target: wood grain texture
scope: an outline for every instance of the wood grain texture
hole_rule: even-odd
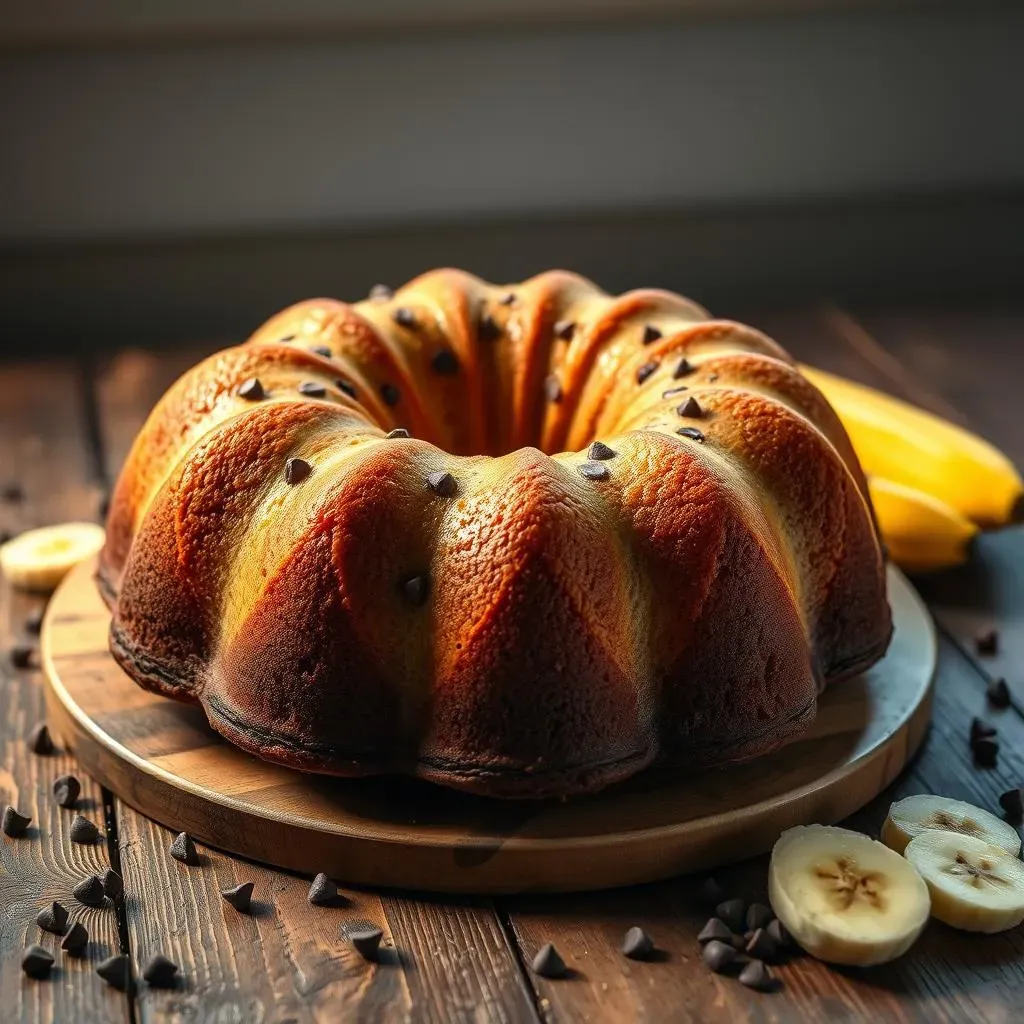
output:
[[[306,899],[308,880],[204,848],[201,868],[186,868],[166,854],[174,834],[117,800],[121,858],[126,880],[143,896],[126,907],[129,937],[140,960],[160,950],[182,966],[181,986],[172,992],[140,991],[137,1009],[141,1021],[349,1021],[536,1021],[530,991],[490,902],[461,905],[344,889],[349,901],[337,908],[313,908]],[[100,434],[107,473],[113,478],[151,407],[179,374],[218,346],[191,347],[158,354],[136,351],[121,352],[99,373],[97,395]],[[342,929],[363,921],[383,928],[387,945],[380,965],[367,965],[343,938]],[[243,880],[255,881],[259,912],[253,919],[240,916],[221,899],[219,890]]]
[[[51,784],[57,776],[76,772],[83,786],[77,809],[103,828],[103,797],[99,786],[79,771],[66,752],[44,757],[29,752],[24,737],[45,715],[40,671],[13,669],[8,654],[12,643],[33,641],[24,624],[30,611],[39,611],[43,600],[16,593],[0,579],[0,806],[10,803],[33,818],[29,832],[19,840],[0,835],[0,1017],[4,1022],[82,1021],[113,1022],[129,1020],[128,997],[107,987],[93,972],[97,961],[119,950],[117,913],[109,906],[93,909],[79,905],[70,892],[83,877],[102,871],[108,864],[106,844],[83,846],[70,843],[69,830],[75,811],[60,808],[52,797]],[[24,502],[0,502],[0,529],[15,531],[46,523],[91,516],[97,495],[83,438],[80,397],[75,368],[69,365],[25,366],[3,370],[0,381],[0,484],[16,481],[25,489]],[[53,899],[61,902],[89,929],[90,939],[84,959],[71,958],[59,950],[60,939],[41,930],[34,921],[39,910]],[[55,953],[56,963],[49,980],[35,981],[23,977],[19,965],[24,946],[37,942]]]
[[[41,637],[51,718],[60,724],[80,762],[107,787],[145,815],[234,853],[310,874],[322,870],[353,883],[462,893],[592,889],[642,882],[737,860],[737,841],[749,853],[769,850],[783,824],[838,821],[864,805],[893,779],[919,745],[927,726],[935,640],[930,620],[904,577],[890,568],[888,593],[896,632],[886,657],[865,674],[825,690],[813,725],[786,747],[753,761],[697,775],[676,770],[650,770],[601,793],[568,801],[492,801],[406,779],[340,779],[310,775],[265,762],[229,744],[207,725],[202,710],[140,689],[115,662],[108,649],[110,614],[98,595],[92,561],[75,569],[53,597]]]
[[[692,876],[665,883],[609,893],[503,899],[526,960],[544,943],[553,941],[574,973],[564,981],[534,979],[550,1020],[749,1021],[820,1022],[842,1020],[920,1021],[1009,1021],[1017,1019],[1017,997],[1010,994],[1024,979],[1024,936],[1019,929],[997,936],[970,936],[933,922],[913,950],[898,961],[866,971],[833,968],[805,956],[775,970],[783,989],[769,996],[748,991],[734,979],[714,975],[701,963],[696,936],[711,912],[700,897],[701,877]],[[966,736],[970,716],[985,711],[984,682],[948,640],[942,642],[932,727],[919,758],[898,781],[846,824],[876,835],[892,800],[912,793],[939,792],[999,811],[997,794],[1024,777],[1024,723],[1012,710],[995,721],[1014,749],[995,772],[979,771],[971,765]],[[714,874],[730,895],[766,902],[767,858],[758,858]],[[618,950],[624,933],[632,924],[646,928],[662,951],[662,959],[651,964],[629,962]]]

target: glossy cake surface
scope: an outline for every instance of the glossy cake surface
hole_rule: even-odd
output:
[[[273,318],[243,345],[220,352],[185,374],[162,399],[136,440],[114,492],[98,579],[113,612],[111,650],[137,683],[175,698],[201,702],[215,730],[262,757],[309,771],[353,775],[400,773],[495,796],[561,796],[598,789],[657,761],[703,766],[764,754],[807,726],[824,684],[865,668],[883,654],[891,632],[882,558],[860,468],[836,415],[779,346],[751,327],[716,319],[680,296],[648,289],[612,298],[576,275],[555,270],[514,286],[493,286],[458,270],[440,270],[352,305],[323,298],[298,304]]]

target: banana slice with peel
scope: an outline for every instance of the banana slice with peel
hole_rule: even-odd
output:
[[[974,932],[995,933],[1017,926],[1024,920],[1024,863],[1003,849],[972,836],[934,830],[928,830],[915,837],[906,848],[905,858],[922,876],[931,894],[933,916],[953,927]]]
[[[769,898],[777,917],[802,948],[818,958],[833,963],[864,966],[886,962],[903,954],[919,936],[930,915],[929,889],[912,865],[886,846],[865,835],[838,827],[812,825],[795,827],[784,832],[773,848],[769,870]]]
[[[975,838],[1001,848],[1015,858],[1021,851],[1021,839],[1015,827],[992,813],[962,801],[929,794],[921,794],[908,797],[893,803],[881,831],[881,841],[898,853],[903,853],[912,840],[926,831],[937,830]]]
[[[105,538],[104,530],[96,524],[83,522],[72,522],[31,530],[21,534],[0,547],[0,569],[15,588],[44,593],[51,593],[74,566],[97,553],[103,545]]]

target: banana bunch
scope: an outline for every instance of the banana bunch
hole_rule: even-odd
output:
[[[805,377],[818,388],[839,415],[866,474],[880,529],[893,561],[908,571],[919,572],[959,565],[968,559],[972,541],[981,530],[1001,527],[1024,517],[1024,482],[1012,463],[994,446],[966,430],[925,411],[873,389],[807,366],[800,366]]]

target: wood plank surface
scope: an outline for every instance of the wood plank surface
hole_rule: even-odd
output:
[[[934,923],[906,958],[870,971],[840,970],[803,957],[778,970],[783,989],[763,996],[708,972],[698,957],[696,934],[706,917],[696,877],[598,895],[535,897],[476,904],[392,894],[352,893],[352,905],[315,912],[305,902],[306,880],[212,853],[201,868],[187,869],[165,855],[171,834],[117,804],[120,848],[131,898],[126,905],[134,954],[162,949],[182,963],[186,980],[176,992],[140,994],[139,1017],[145,1020],[527,1020],[694,1021],[1016,1021],[1024,976],[1024,939],[1020,930],[987,937],[965,935]],[[1019,528],[983,540],[969,569],[917,580],[944,629],[933,726],[919,757],[890,790],[850,820],[851,826],[876,831],[891,798],[915,792],[940,792],[995,809],[1000,791],[1024,782],[1024,721],[1018,707],[995,712],[983,696],[989,678],[1003,672],[1019,688],[1024,660],[1024,535]],[[1017,411],[1024,315],[949,311],[855,315],[825,307],[792,313],[745,315],[804,360],[906,397],[984,433],[1019,461],[1024,460],[1024,427]],[[39,504],[0,508],[0,528],[17,529],[41,518],[63,518],[91,511],[87,454],[67,455],[69,440],[83,436],[65,413],[75,404],[75,388],[6,367],[0,370],[0,482],[19,463]],[[2,1020],[49,1021],[60,1004],[64,1020],[117,1020],[127,1016],[128,1002],[81,969],[47,983],[21,981],[17,958],[36,908],[13,887],[11,865],[28,872],[34,885],[56,892],[79,870],[64,863],[56,840],[23,858],[0,836],[0,987],[5,997]],[[164,356],[125,355],[101,373],[99,394],[108,471],[112,471],[147,408],[177,370],[194,360],[183,350],[171,371]],[[51,776],[14,740],[27,721],[42,712],[35,677],[4,668],[0,683],[0,802],[15,789],[44,805]],[[362,918],[377,922],[394,943],[395,957],[376,969],[354,961],[340,937],[342,924]],[[995,770],[975,769],[969,757],[965,730],[976,713],[997,724],[1003,747]],[[747,898],[764,898],[766,861],[758,858],[717,874],[724,887]],[[617,951],[623,932],[634,923],[648,928],[665,955],[650,965],[628,961]],[[216,889],[244,878],[256,880],[262,915],[242,920],[221,902]],[[543,981],[525,969],[538,946],[553,940],[576,973],[564,981]],[[1002,653],[994,659],[979,659],[971,642],[976,626],[991,621],[1000,626]],[[0,589],[0,639],[8,643],[26,608]],[[60,830],[63,818],[45,809],[46,828]],[[49,437],[46,460],[29,437]]]
[[[129,997],[109,987],[93,972],[98,961],[120,950],[117,912],[109,906],[92,909],[79,904],[70,892],[83,877],[102,871],[109,864],[105,842],[86,847],[70,843],[69,830],[76,811],[60,808],[52,797],[51,781],[62,774],[77,773],[83,787],[76,810],[104,828],[104,806],[101,788],[79,772],[71,758],[63,753],[42,757],[31,753],[24,742],[31,728],[44,719],[42,680],[37,668],[15,669],[9,654],[13,644],[36,641],[25,625],[28,615],[41,609],[44,601],[15,592],[0,578],[0,808],[9,803],[33,818],[29,832],[19,840],[0,835],[0,1021],[7,1022],[85,1021],[112,1022],[129,1020]],[[77,368],[67,364],[23,365],[0,370],[0,487],[16,481],[25,491],[24,501],[0,501],[0,530],[16,532],[33,526],[75,518],[94,518],[99,491],[92,473]],[[42,931],[34,920],[40,909],[57,899],[90,931],[85,957],[76,960],[60,950],[60,938]],[[55,953],[56,963],[48,981],[25,979],[20,968],[22,950],[35,942]]]
[[[535,1021],[531,994],[491,903],[434,902],[346,890],[346,905],[335,908],[312,907],[306,900],[309,880],[206,849],[200,868],[185,868],[166,854],[173,834],[116,800],[124,878],[143,896],[126,908],[130,940],[141,961],[160,950],[182,966],[183,983],[170,993],[143,989],[137,998],[140,1021],[371,1021]],[[211,348],[207,346],[165,353],[123,352],[100,370],[97,392],[101,444],[109,476],[113,478],[147,412],[171,382]],[[366,964],[344,939],[343,929],[369,922],[384,930],[386,947],[379,965]],[[219,897],[219,890],[247,880],[255,881],[260,913],[252,917],[239,915]]]

